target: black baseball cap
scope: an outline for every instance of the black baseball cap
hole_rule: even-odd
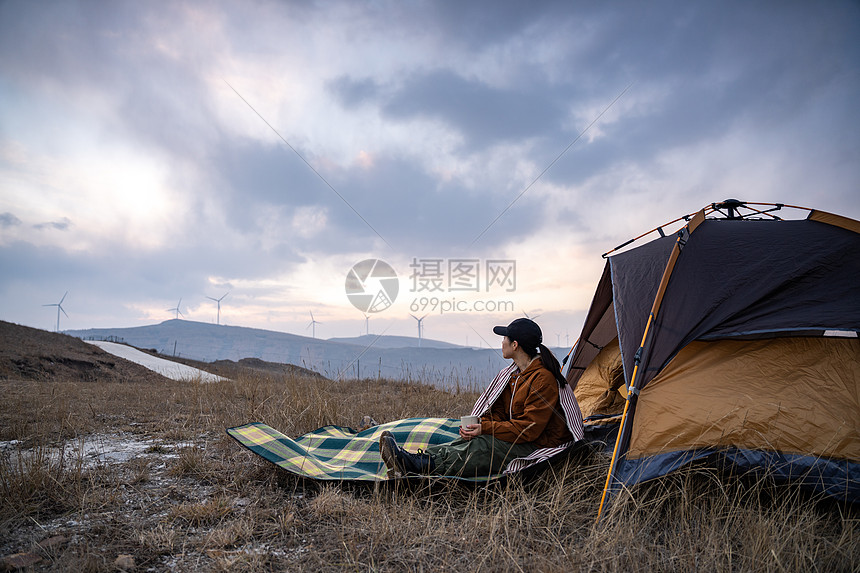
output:
[[[510,340],[514,340],[527,347],[537,347],[542,341],[542,333],[540,327],[532,320],[525,318],[514,319],[508,326],[497,326],[493,328],[493,332],[498,335],[507,336]]]

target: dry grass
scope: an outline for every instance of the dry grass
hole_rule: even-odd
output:
[[[43,559],[34,569],[112,571],[118,555],[133,555],[137,570],[265,571],[276,569],[319,571],[573,571],[855,571],[860,569],[860,516],[856,509],[814,499],[794,489],[740,479],[720,479],[707,470],[690,470],[621,496],[598,525],[594,521],[607,464],[601,457],[559,464],[530,484],[514,480],[481,488],[430,484],[411,490],[380,485],[316,484],[285,473],[241,448],[223,432],[226,427],[260,420],[292,436],[329,424],[356,426],[364,414],[383,422],[411,416],[457,416],[470,409],[475,393],[445,393],[420,384],[383,381],[342,382],[248,372],[229,382],[211,384],[139,381],[97,383],[66,379],[43,381],[0,381],[5,403],[0,418],[0,441],[19,440],[3,451],[0,469],[0,549],[3,555],[29,551]],[[115,435],[145,443],[130,460],[92,462],[81,443],[95,435]],[[64,540],[44,549],[38,544],[57,536]]]

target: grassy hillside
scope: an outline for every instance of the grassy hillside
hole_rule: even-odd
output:
[[[657,481],[620,498],[600,524],[593,523],[607,465],[602,457],[559,464],[535,482],[479,487],[430,487],[409,491],[391,487],[317,483],[301,480],[248,453],[224,433],[225,427],[260,420],[292,436],[329,424],[356,426],[365,414],[381,422],[412,416],[457,416],[470,409],[476,394],[445,392],[425,385],[385,380],[342,382],[257,368],[235,369],[235,380],[213,384],[179,383],[163,379],[107,374],[82,375],[75,371],[44,371],[41,376],[0,373],[4,401],[0,420],[0,568],[29,559],[34,570],[114,571],[123,566],[134,570],[213,571],[405,571],[855,571],[860,569],[860,510],[814,499],[793,488],[718,476],[703,468]],[[67,352],[50,333],[37,333],[39,351],[17,346],[18,358],[36,365],[35,354],[52,356],[54,364]]]

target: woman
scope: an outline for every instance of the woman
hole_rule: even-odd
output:
[[[560,371],[560,365],[547,347],[542,344],[542,334],[538,324],[522,317],[506,326],[497,326],[492,330],[502,337],[502,356],[513,361],[509,367],[503,369],[477,402],[474,412],[480,415],[480,423],[459,428],[460,437],[447,444],[436,445],[414,454],[401,449],[390,432],[383,432],[380,438],[380,451],[391,478],[397,474],[432,474],[469,477],[498,474],[514,459],[531,456],[538,450],[562,446],[582,438],[582,418],[575,400]],[[560,401],[560,388],[564,389],[564,399]]]

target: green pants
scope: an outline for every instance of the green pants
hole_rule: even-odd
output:
[[[511,460],[529,455],[538,448],[530,443],[514,444],[500,440],[488,435],[481,435],[468,441],[458,437],[452,442],[428,447],[424,452],[431,456],[435,465],[434,474],[448,476],[470,477],[494,475],[500,473]]]

